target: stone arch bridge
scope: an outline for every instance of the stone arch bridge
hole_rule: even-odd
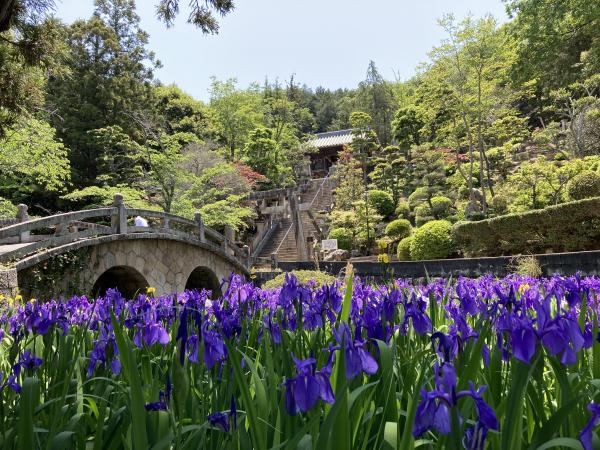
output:
[[[61,214],[30,220],[25,205],[20,205],[17,218],[0,221],[0,294],[15,295],[18,291],[25,298],[48,298],[54,296],[86,293],[94,295],[102,294],[109,288],[117,288],[128,298],[149,287],[154,287],[157,294],[179,292],[185,289],[211,288],[213,295],[219,295],[221,281],[233,273],[248,274],[248,252],[234,243],[234,233],[228,227],[223,234],[205,226],[199,213],[191,220],[167,213],[126,207],[121,194],[114,196],[113,206]],[[134,216],[142,216],[149,222],[147,227],[132,226]]]

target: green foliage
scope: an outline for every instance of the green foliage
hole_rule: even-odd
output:
[[[365,80],[359,84],[357,95],[357,101],[362,106],[362,110],[368,114],[378,141],[382,146],[387,146],[391,141],[391,123],[393,118],[394,112],[397,107],[396,99],[390,85],[381,75],[376,67],[374,62],[370,61]],[[362,128],[357,126],[353,123],[352,128]]]
[[[74,209],[90,209],[99,207],[112,206],[115,194],[119,193],[123,195],[126,206],[134,208],[157,210],[157,206],[152,204],[145,195],[144,192],[125,185],[118,185],[113,187],[104,187],[92,186],[77,190],[64,195],[61,198],[71,203]]]
[[[568,197],[572,200],[581,200],[587,198],[596,197],[600,196],[600,177],[597,173],[590,171],[584,171],[571,179],[567,186]]]
[[[409,221],[405,219],[397,219],[392,221],[386,226],[385,231],[386,236],[390,237],[394,240],[401,240],[410,235],[412,227]]]
[[[408,202],[404,200],[400,200],[396,208],[395,213],[398,218],[410,219],[410,208]]]
[[[6,196],[17,201],[22,201],[30,196],[64,192],[70,179],[70,168],[67,150],[61,142],[55,138],[55,130],[45,122],[32,118],[23,117],[20,121],[8,130],[5,138],[0,139],[0,192]]]
[[[600,198],[594,198],[570,202],[534,211],[506,215],[476,222],[460,222],[454,225],[452,234],[457,246],[465,256],[489,256],[512,255],[527,253],[534,254],[550,252],[558,252],[592,250],[600,248]]]
[[[316,288],[327,284],[331,284],[336,281],[336,277],[333,276],[324,272],[309,270],[297,270],[287,273],[290,275],[294,275],[297,279],[299,284],[305,285],[314,280]],[[284,284],[286,275],[285,273],[281,273],[271,280],[267,281],[263,286],[264,289],[275,289],[280,287]]]
[[[386,192],[379,190],[369,190],[368,193],[369,202],[369,206],[374,208],[377,213],[378,214],[385,218],[390,217],[394,212],[394,203],[391,195]]]
[[[217,118],[217,130],[223,143],[227,149],[229,161],[234,161],[237,156],[237,151],[242,148],[246,141],[250,132],[262,124],[263,116],[263,109],[257,89],[250,89],[246,91],[238,90],[236,86],[238,80],[232,79],[222,82],[213,77],[210,93],[210,106]]]
[[[354,203],[363,199],[365,190],[359,163],[350,150],[344,150],[339,156],[339,160],[335,175],[338,182],[338,187],[334,190],[335,196],[335,203],[336,209],[345,210],[352,209]]]
[[[411,259],[416,260],[439,259],[447,258],[453,252],[453,243],[451,234],[452,226],[450,222],[442,220],[435,220],[427,223],[414,231],[410,245],[410,251]]]
[[[408,176],[408,168],[406,159],[402,152],[398,147],[392,146],[388,146],[383,149],[375,160],[375,165],[373,170],[370,174],[370,178],[372,179],[375,186],[391,194],[394,204],[397,205],[403,192]]]
[[[447,217],[450,215],[453,205],[452,200],[446,197],[442,196],[436,196],[430,199],[431,205],[431,212],[433,216],[437,219],[442,219]]]
[[[411,261],[411,255],[410,250],[413,240],[413,236],[409,236],[404,238],[398,243],[397,250],[397,256],[400,261]]]
[[[328,239],[337,239],[338,243],[338,248],[345,250],[351,250],[352,248],[353,238],[352,231],[346,228],[338,227],[339,228],[334,228],[330,231],[328,235]]]
[[[423,187],[419,187],[409,195],[408,200],[408,206],[411,211],[415,210],[415,208],[423,203],[427,200],[427,190]]]
[[[527,255],[523,256],[518,256],[512,260],[509,266],[510,271],[522,275],[532,277],[539,277],[543,274],[541,266],[538,260],[532,255]]]
[[[16,216],[17,212],[17,207],[8,200],[5,198],[0,197],[0,217],[8,217],[12,218]]]
[[[426,223],[436,219],[433,215],[431,207],[427,203],[423,203],[415,208],[414,212],[415,218],[415,224],[419,227]]]
[[[269,129],[261,127],[250,132],[245,146],[243,150],[244,158],[244,162],[254,170],[263,175],[270,180],[273,187],[277,187],[285,184],[285,180],[291,176],[290,170],[290,166],[285,164],[284,158],[281,153],[281,149],[277,142],[273,139],[273,132]]]

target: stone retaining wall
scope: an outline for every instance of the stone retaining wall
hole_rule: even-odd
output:
[[[469,258],[422,261],[397,261],[386,264],[375,262],[353,262],[355,274],[361,278],[378,282],[396,278],[420,279],[427,277],[455,277],[459,276],[476,277],[486,274],[490,274],[501,277],[511,272],[510,268],[516,257],[489,257],[485,258]],[[577,272],[587,275],[600,275],[600,251],[586,251],[580,252],[532,255],[539,261],[544,275],[551,275],[557,273],[563,275],[571,275]],[[278,267],[281,271],[302,270],[315,270],[315,262],[279,262]],[[347,262],[320,262],[320,269],[333,275],[338,275],[346,266]],[[261,272],[256,274],[256,283],[261,284],[275,277],[280,272]]]

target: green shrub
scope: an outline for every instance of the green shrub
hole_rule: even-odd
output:
[[[532,255],[525,255],[523,256],[519,256],[513,259],[509,265],[510,272],[515,273],[521,275],[533,277],[540,277],[543,273],[542,268],[538,260]]]
[[[450,198],[443,196],[436,196],[431,199],[431,211],[433,216],[439,219],[447,217],[451,212],[453,206],[453,202]]]
[[[509,204],[508,200],[504,195],[498,194],[493,197],[491,201],[491,205],[495,213],[499,215],[504,214],[508,211],[508,204]]]
[[[600,249],[600,198],[594,198],[565,203],[538,210],[500,216],[490,219],[474,222],[460,222],[454,225],[452,232],[454,242],[465,256],[493,256],[591,250]]]
[[[414,211],[415,215],[415,223],[417,227],[419,227],[430,221],[435,220],[431,209],[428,204],[424,203],[416,207]]]
[[[298,280],[299,284],[305,284],[311,280],[315,281],[317,286],[321,286],[326,284],[330,284],[336,281],[336,277],[333,276],[324,272],[308,270],[298,270],[289,272],[290,275],[294,275]],[[263,286],[264,289],[274,289],[282,286],[285,280],[285,273],[281,273],[273,279],[266,282]]]
[[[328,237],[330,239],[337,239],[338,243],[338,248],[345,250],[351,250],[352,244],[352,232],[348,228],[335,228],[330,231]]]
[[[439,259],[446,258],[452,253],[452,240],[451,236],[452,224],[444,220],[434,220],[415,230],[413,234],[413,239],[410,246],[410,251],[411,259],[416,260]]]
[[[409,209],[412,211],[418,206],[427,200],[427,192],[425,188],[419,186],[414,192],[409,195],[408,200]]]
[[[413,238],[410,236],[404,238],[398,243],[397,252],[398,259],[402,261],[407,261],[411,260],[410,249]]]
[[[567,185],[567,189],[568,195],[571,200],[582,200],[582,199],[600,196],[600,176],[594,172],[590,171],[584,171],[572,178]]]
[[[405,219],[397,219],[392,221],[386,226],[385,231],[386,236],[390,237],[394,240],[400,240],[410,235],[411,231],[411,225],[409,221]]]
[[[379,190],[371,190],[368,192],[369,200],[369,206],[373,207],[377,213],[384,217],[390,217],[394,212],[394,205],[392,197],[389,193]]]
[[[410,219],[410,210],[408,202],[404,200],[400,200],[397,207],[396,208],[395,213],[398,218]]]

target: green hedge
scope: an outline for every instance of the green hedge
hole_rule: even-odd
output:
[[[600,249],[600,197],[560,204],[542,209],[518,214],[511,214],[474,222],[458,222],[452,229],[453,240],[464,256],[490,256],[513,255],[528,253],[537,253],[579,251]]]

